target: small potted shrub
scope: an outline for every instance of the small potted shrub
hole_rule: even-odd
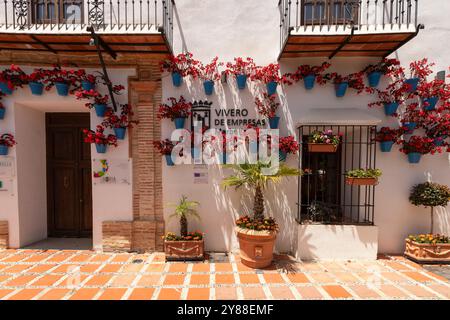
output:
[[[28,76],[28,84],[32,94],[35,95],[42,95],[44,88],[44,82],[46,78],[47,72],[43,69],[36,69],[29,75]]]
[[[253,212],[253,216],[244,216],[236,220],[236,230],[239,241],[241,262],[247,266],[254,268],[264,268],[272,264],[274,243],[278,229],[276,221],[272,218],[265,217],[264,195],[263,191],[267,187],[269,183],[279,183],[283,177],[297,176],[302,173],[298,170],[281,164],[276,172],[272,175],[267,175],[270,174],[264,171],[270,168],[270,166],[261,162],[254,164],[247,164],[225,165],[225,167],[233,170],[234,174],[225,178],[222,182],[223,187],[234,187],[238,189],[241,187],[247,187],[255,190]]]
[[[318,66],[302,65],[297,68],[296,72],[290,75],[291,79],[296,82],[303,79],[305,89],[310,90],[313,88],[316,81],[320,84],[324,84],[326,82],[324,77],[322,74],[325,70],[331,66],[331,64],[325,61],[322,65]]]
[[[280,117],[276,115],[278,109],[280,105],[276,100],[276,94],[270,95],[263,93],[263,99],[255,98],[255,103],[257,107],[257,112],[268,119],[270,128],[273,129],[278,129]]]
[[[6,109],[2,103],[0,101],[0,121],[2,118],[3,120],[6,112]]]
[[[94,108],[97,116],[100,117],[104,117],[106,113],[107,109],[107,105],[109,101],[109,96],[107,95],[102,95],[97,91],[93,89],[92,89],[88,91],[85,90],[77,91],[76,94],[77,99],[89,99],[93,100],[93,102],[85,103],[86,107],[91,108],[89,109]]]
[[[101,153],[102,154],[106,153],[107,149],[108,146],[112,146],[117,147],[117,138],[116,136],[111,134],[107,135],[104,134],[104,128],[100,125],[96,126],[96,131],[85,129],[83,130],[84,136],[84,141],[87,143],[91,143],[95,144],[97,153]]]
[[[404,153],[408,156],[408,162],[412,164],[419,163],[422,155],[435,152],[435,146],[432,139],[427,137],[413,136],[408,140],[401,140],[400,142],[401,146],[400,151]]]
[[[187,102],[183,96],[180,96],[179,100],[173,97],[167,98],[171,105],[165,104],[160,104],[158,114],[158,119],[169,119],[175,123],[175,129],[183,129],[185,125],[185,119],[191,115],[192,104],[191,102]]]
[[[379,63],[375,65],[369,65],[364,71],[367,75],[369,86],[374,88],[378,86],[382,75],[385,75],[390,73],[392,69],[400,65],[400,62],[396,59],[387,59],[385,58]]]
[[[408,87],[407,92],[412,93],[416,91],[419,83],[421,81],[425,81],[427,76],[431,74],[432,74],[432,72],[431,67],[435,64],[433,63],[428,63],[428,60],[429,59],[425,58],[419,61],[415,61],[410,63],[410,68],[411,76],[410,78],[405,80],[405,85],[406,83]]]
[[[222,65],[224,63],[218,63],[218,57],[215,57],[209,64],[205,65],[200,64],[199,68],[199,76],[203,81],[204,90],[206,95],[210,95],[213,93],[215,80],[216,81],[220,80],[221,76],[221,74],[218,69],[218,67]]]
[[[351,170],[346,173],[345,175],[346,179],[345,180],[346,184],[351,185],[377,185],[378,183],[378,179],[382,174],[381,170],[379,169],[354,169],[356,170]]]
[[[172,56],[165,60],[160,63],[161,71],[166,71],[170,73],[172,78],[172,82],[175,87],[180,87],[182,83],[184,77],[190,75],[194,78],[198,78],[198,71],[197,66],[199,65],[199,61],[193,59],[193,55],[187,51],[186,53],[182,53],[176,56]]]
[[[0,155],[3,156],[4,156],[8,155],[9,149],[10,148],[17,144],[15,140],[13,135],[9,134],[2,134],[0,137]]]
[[[6,95],[10,95],[16,87],[22,87],[22,85],[27,83],[28,79],[26,74],[21,70],[21,68],[15,65],[11,65],[10,68],[4,70],[0,72],[0,92]]]
[[[280,137],[279,140],[279,160],[281,161],[285,161],[287,157],[288,154],[294,154],[298,152],[299,150],[299,145],[298,143],[293,136],[288,136],[284,137]]]
[[[315,131],[310,134],[308,138],[308,152],[320,152],[331,153],[336,152],[337,148],[341,141],[342,134],[336,134],[338,135],[333,134],[332,130],[326,130],[322,131]]]
[[[105,119],[102,123],[103,127],[112,128],[118,140],[124,140],[127,128],[132,128],[134,124],[139,123],[130,119],[133,114],[132,110],[130,105],[126,104],[121,106],[121,111],[120,115],[115,114],[114,110],[109,107],[105,114]]]
[[[252,76],[255,70],[256,66],[252,58],[248,57],[245,59],[239,57],[234,59],[234,63],[228,62],[226,65],[227,68],[226,73],[228,75],[235,75],[238,89],[242,90],[245,89],[246,85],[247,78]]]
[[[199,204],[197,201],[188,201],[187,197],[183,195],[178,204],[168,204],[174,208],[174,213],[169,217],[174,218],[178,218],[180,223],[180,236],[178,236],[174,233],[170,232],[164,236],[164,247],[166,258],[166,260],[204,260],[204,243],[203,234],[197,231],[193,232],[188,232],[188,218],[191,217],[198,219],[200,218],[196,209]]]
[[[400,137],[404,132],[404,128],[392,129],[388,127],[383,127],[378,131],[377,131],[375,140],[380,143],[380,148],[382,152],[390,152],[394,143],[396,143]]]
[[[450,263],[450,241],[448,237],[434,233],[434,208],[437,206],[441,206],[445,207],[449,203],[450,193],[450,189],[448,186],[430,182],[426,182],[414,186],[411,191],[409,198],[409,200],[413,205],[418,206],[430,207],[430,215],[431,219],[430,232],[429,234],[411,235],[406,239],[406,246],[405,255],[410,258],[418,262],[423,262]]]
[[[166,160],[167,166],[175,166],[174,162],[172,158],[172,151],[175,145],[172,141],[168,139],[163,139],[165,140],[158,141],[154,141],[153,144],[154,148],[163,156],[164,156]]]

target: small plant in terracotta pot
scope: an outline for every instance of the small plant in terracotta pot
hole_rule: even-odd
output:
[[[445,185],[429,182],[419,184],[415,185],[412,189],[409,197],[409,201],[416,206],[430,207],[430,234],[410,235],[406,240],[406,248],[405,255],[419,262],[429,262],[450,263],[450,242],[448,237],[434,233],[434,208],[438,206],[444,207],[448,205],[450,198],[450,188]]]
[[[351,170],[349,171],[345,174],[346,178],[346,184],[351,185],[374,185],[378,184],[378,179],[382,174],[381,170],[379,169],[354,169],[356,170]]]
[[[178,218],[180,223],[180,236],[170,232],[165,235],[164,242],[165,251],[167,260],[176,260],[203,259],[204,251],[204,245],[203,234],[197,231],[195,232],[188,232],[188,218],[191,217],[198,219],[200,218],[196,209],[199,205],[199,202],[195,201],[189,201],[186,196],[183,195],[177,204],[171,203],[168,205],[174,209],[174,213],[169,217],[174,218]]]
[[[320,152],[331,153],[336,152],[337,148],[341,141],[342,134],[334,134],[332,130],[326,130],[322,131],[315,131],[310,134],[308,138],[308,152]]]
[[[298,170],[281,164],[276,172],[272,175],[267,175],[265,170],[270,168],[270,166],[261,162],[254,164],[241,164],[225,165],[224,167],[232,169],[234,174],[223,179],[222,184],[225,188],[232,187],[238,189],[245,186],[255,190],[253,213],[252,217],[246,216],[239,218],[236,222],[236,229],[240,247],[240,254],[242,263],[253,268],[263,268],[268,266],[272,263],[274,243],[276,238],[278,227],[274,219],[265,217],[264,194],[263,192],[270,183],[279,183],[284,177],[297,176],[302,173]]]

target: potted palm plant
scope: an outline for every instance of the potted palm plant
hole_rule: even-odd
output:
[[[405,255],[415,261],[425,263],[425,262],[442,263],[450,263],[450,241],[449,237],[437,234],[434,234],[434,208],[437,206],[441,206],[445,207],[449,202],[450,194],[450,189],[448,186],[430,182],[426,182],[414,186],[411,191],[409,198],[409,200],[413,205],[418,206],[430,207],[431,219],[430,230],[430,234],[410,235],[406,240],[406,246]]]
[[[178,218],[180,223],[180,236],[178,236],[172,232],[167,233],[164,237],[164,248],[166,256],[166,260],[196,260],[200,259],[203,260],[204,254],[204,243],[203,234],[197,231],[193,232],[188,232],[188,217],[199,219],[198,213],[196,209],[200,203],[196,201],[189,201],[185,195],[182,196],[179,202],[175,204],[172,203],[168,205],[174,208],[174,213],[169,217],[174,218]]]
[[[244,186],[255,190],[253,212],[253,216],[244,216],[239,218],[236,222],[236,228],[237,236],[239,240],[241,262],[247,266],[254,268],[263,268],[268,266],[272,263],[274,243],[278,229],[278,225],[274,219],[265,217],[264,213],[265,209],[264,204],[264,189],[271,183],[279,183],[283,177],[297,176],[302,173],[298,170],[281,164],[276,173],[269,175],[264,171],[269,169],[270,165],[259,161],[254,164],[237,164],[223,165],[227,168],[234,170],[234,174],[223,179],[222,184],[225,188],[230,187],[234,187],[237,189]]]

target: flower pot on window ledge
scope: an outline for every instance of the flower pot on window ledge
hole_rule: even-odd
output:
[[[347,185],[355,185],[359,186],[368,185],[377,185],[378,183],[378,179],[376,178],[360,178],[350,177],[346,177],[345,181]]]
[[[333,153],[337,151],[337,145],[332,144],[318,143],[308,143],[308,152],[315,153],[323,152],[324,153]]]
[[[204,240],[203,240],[192,241],[194,240],[184,241],[170,241],[164,240],[164,248],[166,259],[170,261],[183,260],[204,260]]]
[[[5,145],[0,145],[0,156],[4,156],[8,155],[9,147]]]
[[[274,232],[258,231],[236,227],[237,236],[239,240],[241,262],[248,267],[261,269],[270,266],[272,262],[274,245],[276,238],[276,233]]]
[[[42,95],[44,87],[45,86],[41,83],[37,82],[29,82],[29,87],[33,95]]]
[[[416,262],[421,263],[431,263],[450,264],[450,243],[438,243],[434,244],[424,243],[419,243],[414,241],[410,239],[406,239],[406,248],[404,254],[409,258]]]
[[[69,85],[65,83],[60,82],[56,82],[58,83],[55,83],[56,89],[59,96],[67,96],[69,92]]]

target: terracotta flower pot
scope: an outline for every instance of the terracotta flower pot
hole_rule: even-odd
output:
[[[378,183],[378,179],[376,178],[360,178],[346,177],[346,184],[351,185],[377,185]]]
[[[416,262],[421,263],[433,263],[450,264],[450,243],[432,244],[422,243],[418,243],[409,239],[406,239],[406,248],[404,254],[409,258]]]
[[[248,267],[260,269],[271,265],[273,258],[273,250],[276,237],[276,233],[273,233],[258,231],[236,227],[237,235],[239,241],[241,262]]]
[[[164,241],[164,249],[166,257],[166,260],[204,260],[204,239],[196,241]]]
[[[332,153],[336,152],[337,148],[337,145],[321,143],[308,143],[308,151],[314,153],[320,153],[318,152],[327,153]]]

